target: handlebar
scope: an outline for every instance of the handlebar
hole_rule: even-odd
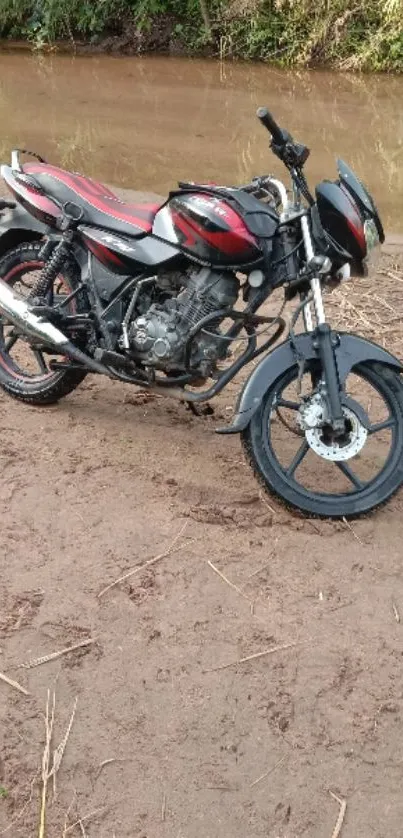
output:
[[[266,107],[259,107],[256,115],[266,129],[271,134],[274,144],[280,146],[285,144],[289,138],[288,132],[283,131],[276,122],[273,116]]]
[[[263,125],[271,135],[272,139],[270,146],[273,152],[285,165],[290,172],[295,185],[302,193],[311,206],[315,202],[310,192],[303,171],[303,167],[310,154],[308,147],[300,143],[294,141],[288,131],[281,129],[268,109],[264,107],[260,107],[257,111],[257,116]]]

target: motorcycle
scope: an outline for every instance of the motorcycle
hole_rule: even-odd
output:
[[[325,318],[323,290],[353,275],[362,275],[371,253],[385,240],[380,217],[370,194],[345,162],[338,160],[338,180],[322,180],[311,195],[303,169],[310,150],[279,126],[266,108],[258,109],[258,117],[271,136],[271,149],[291,173],[291,192],[274,176],[258,177],[240,188],[181,182],[162,204],[128,204],[95,180],[50,165],[38,155],[20,149],[12,152],[11,166],[3,165],[0,172],[15,201],[0,203],[0,385],[11,397],[35,405],[52,404],[75,389],[90,371],[186,402],[194,410],[220,393],[244,366],[261,356],[240,392],[231,424],[217,430],[223,434],[240,434],[247,458],[266,490],[304,514],[330,518],[356,517],[386,502],[403,483],[403,403],[400,362],[383,348],[356,335],[332,330]],[[285,330],[285,318],[257,312],[277,288],[284,288],[284,301],[297,300],[287,339],[269,352]],[[35,161],[21,163],[21,153],[29,154]],[[375,454],[364,456],[374,442]],[[295,330],[301,316],[303,331]]]

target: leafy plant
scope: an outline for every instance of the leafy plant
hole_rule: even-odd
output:
[[[207,47],[221,57],[237,57],[274,62],[286,66],[312,66],[325,64],[346,69],[403,71],[403,0],[0,0],[0,34],[4,37],[21,37],[30,40],[35,48],[42,48],[58,39],[79,37],[90,40],[103,35],[122,35],[132,28],[158,34],[161,22],[187,50],[196,52]]]

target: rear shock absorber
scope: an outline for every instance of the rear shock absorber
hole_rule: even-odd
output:
[[[69,254],[69,244],[64,237],[53,250],[49,259],[45,264],[32,290],[32,297],[36,300],[45,298],[52,287],[55,280],[59,274]]]
[[[60,223],[61,228],[63,231],[62,237],[58,244],[53,248],[49,260],[46,261],[48,247],[52,244],[49,240],[42,249],[43,258],[45,259],[45,264],[32,290],[31,298],[40,303],[47,295],[52,288],[55,280],[59,274],[70,254],[71,246],[74,236],[74,232],[83,215],[82,208],[70,202],[66,202],[63,206],[63,217]],[[74,211],[69,210],[70,206]]]

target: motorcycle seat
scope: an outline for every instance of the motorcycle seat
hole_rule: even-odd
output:
[[[123,201],[107,187],[91,178],[44,163],[29,163],[23,165],[23,173],[29,177],[39,188],[61,208],[65,203],[70,202],[80,207],[83,211],[82,223],[133,237],[143,237],[151,232],[155,216],[161,205],[156,203],[133,203]]]

